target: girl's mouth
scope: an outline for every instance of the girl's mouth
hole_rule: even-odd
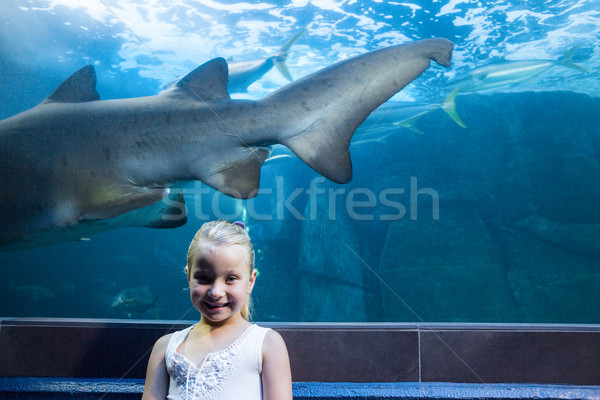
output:
[[[205,301],[204,302],[204,303],[207,307],[208,308],[212,310],[215,310],[227,307],[230,304],[228,303],[213,303]]]

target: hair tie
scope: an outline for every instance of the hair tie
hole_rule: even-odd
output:
[[[235,220],[234,225],[238,225],[239,226],[243,229],[245,229],[245,223],[241,221],[236,221]]]

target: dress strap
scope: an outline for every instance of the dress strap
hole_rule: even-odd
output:
[[[187,336],[194,325],[192,325],[182,330],[174,332],[171,337],[168,343],[165,354],[165,358],[168,359],[173,356],[173,354],[181,343]]]

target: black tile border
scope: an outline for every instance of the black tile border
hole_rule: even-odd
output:
[[[342,324],[314,323],[258,323],[276,330],[284,337],[289,349],[294,382],[446,382],[479,384],[510,383],[600,385],[600,325],[503,324],[387,323]],[[178,330],[189,325],[194,321],[142,321],[28,318],[0,318],[0,377],[40,377],[142,379],[151,347],[157,338],[168,331]]]
[[[453,331],[425,331],[421,333],[421,349],[422,381],[430,382],[443,381],[473,383],[501,383],[505,382],[520,383],[540,382],[562,384],[600,384],[600,332],[560,331],[479,331],[455,330]]]
[[[541,399],[598,399],[600,392],[600,386],[497,384],[418,383],[367,383],[293,382],[293,394],[295,400],[348,399],[360,400],[375,399],[421,399],[425,400],[442,399]],[[144,381],[140,379],[126,379],[122,380],[98,379],[40,378],[0,378],[0,398],[5,399],[39,398],[48,399],[60,399],[65,398],[87,400],[140,399],[143,391]]]

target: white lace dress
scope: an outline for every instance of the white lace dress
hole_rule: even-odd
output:
[[[255,325],[251,325],[239,336],[237,340],[224,350],[214,353],[209,353],[200,366],[196,366],[185,356],[175,351],[187,336],[192,327],[174,333],[168,344],[165,357],[167,370],[170,377],[169,391],[166,399],[175,400],[262,400],[262,384],[261,380],[262,362],[262,348],[263,340],[268,329]]]

